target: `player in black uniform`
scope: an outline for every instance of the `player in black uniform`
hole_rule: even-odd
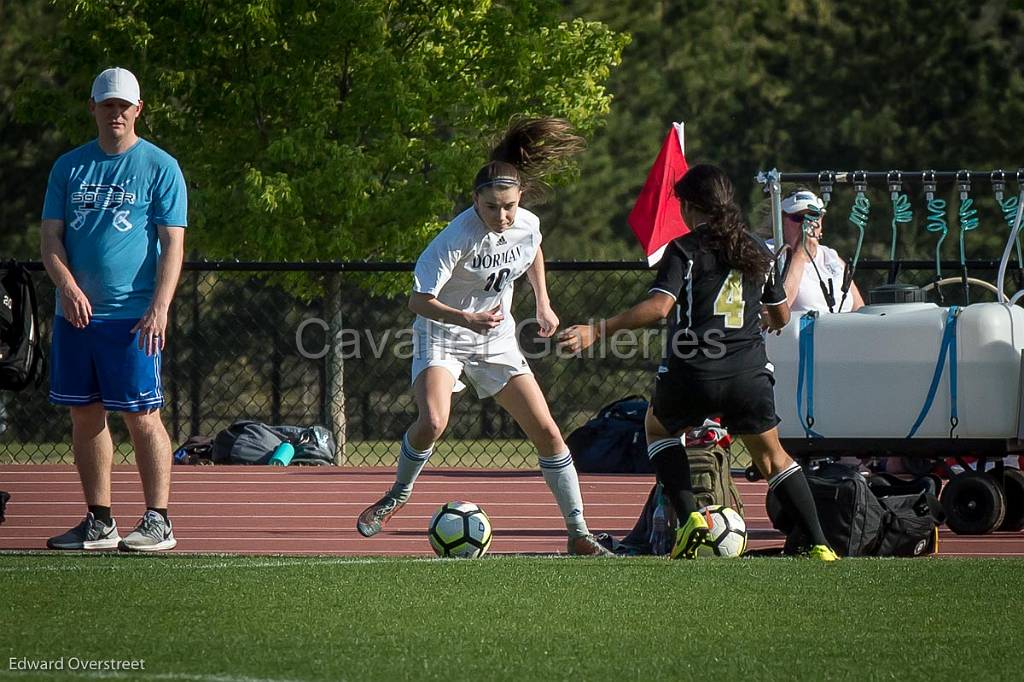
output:
[[[692,167],[675,186],[685,220],[694,230],[668,245],[648,298],[616,316],[596,324],[572,326],[560,335],[561,346],[575,353],[620,330],[651,326],[675,310],[646,425],[649,455],[672,505],[683,522],[670,556],[694,558],[709,529],[693,495],[684,433],[703,424],[705,418],[715,416],[746,445],[756,466],[768,480],[771,489],[801,523],[813,543],[809,556],[831,562],[837,558],[825,539],[803,471],[781,447],[776,427],[780,420],[775,413],[772,369],[763,346],[762,327],[777,332],[789,321],[789,310],[781,276],[776,275],[772,255],[763,242],[749,233],[733,197],[733,186],[723,171],[709,164]]]

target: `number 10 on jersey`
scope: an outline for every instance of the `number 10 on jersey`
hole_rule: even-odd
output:
[[[500,292],[509,275],[511,274],[511,270],[507,268],[504,268],[497,272],[492,272],[488,277],[483,291],[493,291]]]

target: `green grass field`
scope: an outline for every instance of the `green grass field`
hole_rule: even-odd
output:
[[[0,679],[133,679],[253,682],[260,680],[474,680],[857,679],[1020,679],[1024,560],[845,560],[831,566],[793,558],[676,562],[659,559],[584,560],[523,557],[490,557],[477,561],[345,558],[1,555],[0,560],[2,623],[0,630]],[[145,670],[124,674],[68,671],[71,660],[134,659],[144,661]],[[65,672],[35,674],[10,669],[21,661],[59,660],[64,656]]]

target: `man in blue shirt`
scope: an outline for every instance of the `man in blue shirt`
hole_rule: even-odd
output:
[[[137,135],[134,126],[144,107],[135,75],[121,67],[104,70],[94,81],[88,107],[97,124],[98,138],[61,156],[54,164],[48,182],[42,218],[41,255],[57,291],[52,343],[50,401],[71,407],[73,451],[89,512],[81,524],[46,543],[53,549],[114,549],[130,551],[161,551],[177,545],[167,513],[170,486],[171,444],[158,412],[163,403],[160,368],[170,305],[182,266],[187,203],[184,179],[175,158]],[[147,509],[137,527],[122,540],[111,514],[111,470],[114,448],[107,424],[107,411],[120,411],[128,428],[142,482]]]

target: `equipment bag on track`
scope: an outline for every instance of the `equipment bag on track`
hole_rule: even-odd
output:
[[[0,266],[0,389],[18,391],[34,382],[38,385],[42,377],[43,363],[35,288],[28,271],[14,260]]]
[[[818,517],[826,537],[834,550],[841,556],[920,556],[937,552],[937,526],[944,518],[939,501],[931,492],[923,491],[913,494],[885,495],[885,487],[872,488],[865,477],[852,467],[836,463],[829,463],[808,472],[806,477],[817,507]],[[768,515],[775,528],[787,535],[785,550],[787,554],[796,553],[809,546],[809,539],[782,507],[779,501],[769,492],[766,499]]]
[[[287,425],[271,426],[258,421],[245,420],[236,422],[216,435],[213,442],[213,461],[218,464],[224,463],[239,464],[267,464],[275,449],[285,441],[292,443],[296,452],[291,460],[292,464],[319,465],[333,465],[336,448],[334,438],[326,428],[318,425],[307,428]]]

